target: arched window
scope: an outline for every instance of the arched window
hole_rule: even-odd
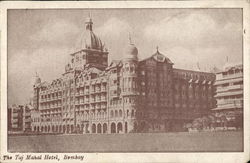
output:
[[[114,113],[112,109],[110,113],[111,119],[114,115]]]
[[[132,64],[130,68],[130,72],[134,72],[134,65]]]
[[[122,110],[119,110],[119,117],[122,117]]]
[[[115,117],[118,117],[118,112],[119,111],[115,110]]]

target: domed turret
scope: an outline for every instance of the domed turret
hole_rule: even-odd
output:
[[[132,43],[131,44],[131,40],[129,37],[130,42],[128,46],[125,48],[124,55],[123,59],[136,60],[138,60],[138,50],[136,46]]]

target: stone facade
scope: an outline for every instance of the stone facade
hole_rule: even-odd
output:
[[[79,50],[71,55],[70,63],[67,64],[61,78],[55,80],[50,83],[42,82],[38,75],[34,87],[34,97],[32,115],[33,119],[32,130],[38,132],[79,133],[119,133],[142,132],[157,132],[182,131],[184,123],[189,122],[196,117],[207,114],[210,109],[214,107],[213,88],[213,83],[215,79],[215,75],[210,73],[177,69],[173,68],[173,63],[165,55],[161,54],[157,48],[156,53],[150,57],[143,60],[138,60],[138,50],[134,44],[130,42],[126,48],[122,59],[113,61],[108,65],[108,51],[104,46],[99,38],[93,32],[92,21],[89,17],[86,21],[86,27],[83,39],[84,44],[80,46]]]

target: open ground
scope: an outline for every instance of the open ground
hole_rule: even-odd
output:
[[[243,131],[226,131],[224,132],[208,132],[190,133],[186,132],[174,133],[148,133],[114,134],[104,134],[100,135],[96,134],[76,135],[41,135],[19,136],[8,136],[8,152],[54,152],[59,153],[68,152],[239,152],[243,151]]]

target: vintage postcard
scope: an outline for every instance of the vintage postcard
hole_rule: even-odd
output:
[[[249,161],[249,74],[249,1],[174,1],[162,2],[154,1],[118,2],[1,2],[1,135],[0,162],[219,162],[243,163]]]

